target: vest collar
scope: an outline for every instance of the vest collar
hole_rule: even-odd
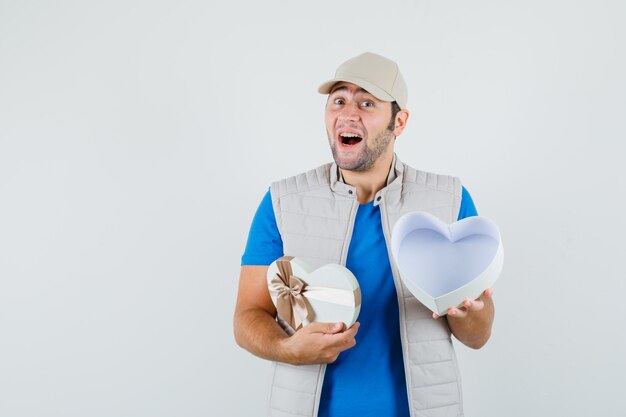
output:
[[[374,206],[379,205],[385,192],[389,190],[401,187],[404,168],[403,164],[394,152],[394,154],[390,170],[387,179],[386,186],[377,192],[374,198]],[[333,192],[352,198],[356,198],[356,187],[346,184],[343,179],[342,173],[334,161],[330,167],[330,186]]]

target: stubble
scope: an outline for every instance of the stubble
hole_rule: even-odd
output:
[[[373,139],[371,148],[368,143],[358,157],[350,161],[342,161],[338,160],[337,149],[337,143],[331,140],[330,136],[327,131],[332,154],[335,161],[339,168],[351,171],[360,172],[366,171],[373,167],[376,162],[386,150],[388,146],[395,138],[392,131],[390,129],[386,129]]]

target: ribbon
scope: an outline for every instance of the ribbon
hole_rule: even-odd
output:
[[[308,310],[302,293],[306,285],[302,280],[293,275],[291,264],[290,262],[293,257],[287,256],[283,256],[276,261],[278,271],[270,281],[270,292],[277,296],[276,302],[277,312],[282,319],[287,321],[290,326],[295,330],[299,329],[308,316]]]
[[[340,289],[321,287],[309,286],[300,278],[293,275],[291,264],[292,256],[283,256],[276,261],[278,271],[270,281],[269,289],[271,294],[276,297],[276,304],[278,315],[290,325],[295,331],[304,325],[308,324],[309,311],[304,297],[341,305],[352,306],[356,306],[360,305],[360,288],[353,291]]]

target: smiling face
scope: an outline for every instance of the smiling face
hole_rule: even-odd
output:
[[[329,96],[325,111],[325,117],[327,133],[334,160],[341,169],[353,171],[367,171],[384,155],[391,158],[395,137],[400,134],[404,126],[397,127],[397,123],[391,125],[393,129],[389,129],[391,114],[391,103],[379,100],[362,88],[352,83],[342,82],[334,86]]]

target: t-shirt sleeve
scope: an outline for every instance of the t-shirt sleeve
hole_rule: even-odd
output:
[[[461,204],[459,212],[458,219],[456,220],[460,220],[464,218],[478,215],[475,205],[471,196],[465,187],[462,187],[462,193]]]
[[[283,243],[277,225],[272,203],[270,191],[268,191],[263,198],[259,206],[253,219],[249,233],[245,250],[241,260],[241,265],[269,265],[275,260],[283,256]]]

